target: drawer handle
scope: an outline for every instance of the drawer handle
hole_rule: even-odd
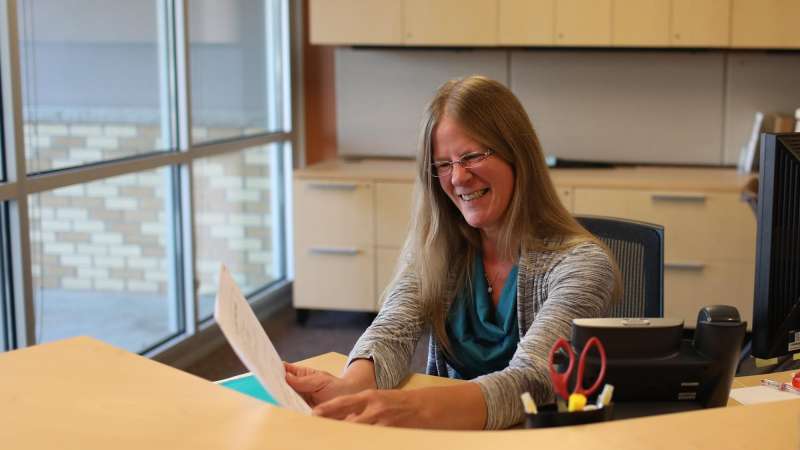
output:
[[[705,268],[705,264],[697,262],[668,262],[664,264],[666,269],[680,270],[701,271]]]
[[[355,248],[337,248],[317,247],[309,249],[309,253],[313,255],[335,255],[350,256],[354,256],[358,255],[361,251]]]
[[[653,201],[675,202],[692,203],[704,203],[706,200],[706,195],[700,194],[653,194],[651,197]]]
[[[322,190],[335,191],[353,191],[357,189],[359,185],[352,183],[308,183],[307,186],[310,189]]]

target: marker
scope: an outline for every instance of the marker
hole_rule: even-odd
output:
[[[614,390],[614,386],[610,384],[605,384],[603,389],[596,401],[597,408],[607,407],[611,402]]]
[[[526,414],[537,414],[538,412],[536,405],[529,392],[525,391],[520,397],[522,401],[524,409]]]
[[[568,403],[568,412],[582,411],[587,401],[586,396],[582,394],[578,393],[574,393],[569,396]]]
[[[597,405],[593,404],[586,404],[588,405],[584,406],[583,411],[595,411],[600,409]]]
[[[767,379],[763,379],[759,381],[761,385],[782,391],[800,395],[800,389],[796,388],[790,383],[783,383],[773,380]]]

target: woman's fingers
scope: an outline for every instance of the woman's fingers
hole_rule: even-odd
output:
[[[332,376],[326,373],[320,372],[307,375],[297,375],[287,372],[286,379],[287,383],[295,390],[301,393],[313,393],[322,390],[332,382]]]
[[[318,405],[313,409],[312,414],[319,416],[324,417],[342,420],[352,420],[361,415],[368,403],[367,397],[362,393],[357,394],[341,396]]]
[[[297,376],[301,376],[312,375],[310,374],[321,372],[314,369],[285,362],[283,362],[284,367],[286,372]]]

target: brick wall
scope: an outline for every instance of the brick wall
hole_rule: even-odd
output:
[[[121,176],[34,195],[30,197],[32,263],[35,286],[47,289],[89,290],[103,292],[130,292],[165,296],[168,290],[168,255],[169,237],[167,168]],[[270,149],[261,148],[197,161],[194,165],[196,255],[200,294],[214,294],[219,263],[226,263],[246,291],[272,280],[272,259],[270,187]],[[144,153],[161,147],[159,126],[120,124],[71,124],[38,122],[25,127],[29,172],[68,167]],[[197,127],[193,131],[195,137],[206,140],[240,135],[251,130]]]

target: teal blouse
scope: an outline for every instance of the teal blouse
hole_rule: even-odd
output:
[[[517,347],[519,338],[516,303],[518,266],[514,266],[509,274],[503,287],[497,307],[494,306],[491,298],[487,291],[488,286],[484,272],[482,256],[476,255],[472,276],[472,292],[466,287],[459,293],[449,309],[446,331],[451,344],[453,356],[448,357],[448,364],[456,371],[455,376],[462,379],[470,379],[506,368]]]

